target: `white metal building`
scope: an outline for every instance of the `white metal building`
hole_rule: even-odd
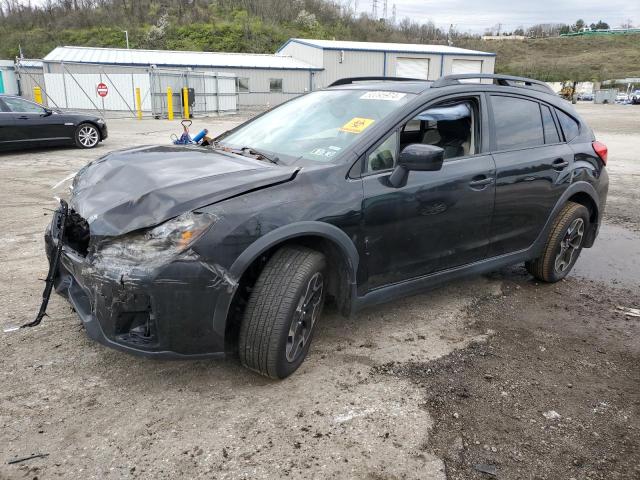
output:
[[[56,47],[43,59],[45,72],[54,68],[53,64],[63,63],[75,72],[82,71],[82,65],[97,65],[113,67],[129,67],[148,68],[152,66],[162,69],[188,69],[200,71],[232,74],[237,77],[239,100],[240,106],[259,105],[274,105],[306,92],[311,88],[312,73],[322,69],[287,55],[204,52],[78,47]]]
[[[113,78],[114,86],[119,85],[115,77],[119,74],[132,76],[147,74],[153,91],[153,70],[213,73],[236,77],[237,103],[242,108],[272,106],[311,90],[323,88],[339,78],[363,76],[398,76],[434,80],[449,73],[494,73],[495,54],[440,45],[428,45],[297,39],[289,39],[275,54],[259,54],[173,51],[65,46],[56,48],[43,59],[43,74],[47,83],[54,84],[52,74],[73,74],[76,80],[80,74],[99,74]],[[155,88],[156,92],[143,99],[145,107],[152,104],[154,113],[163,88]],[[65,85],[66,99],[70,97],[75,83]],[[97,99],[104,104],[105,99]]]
[[[320,40],[319,40],[291,38],[276,53],[290,56],[322,69],[314,75],[313,89],[323,88],[339,78],[359,76],[394,76],[434,80],[448,74],[463,73],[494,73],[496,54],[441,45],[433,45]]]

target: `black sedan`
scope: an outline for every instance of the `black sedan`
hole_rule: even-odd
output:
[[[38,104],[16,96],[0,95],[0,150],[66,145],[75,145],[80,148],[92,148],[107,137],[107,126],[103,119],[95,115],[57,111],[50,109]]]

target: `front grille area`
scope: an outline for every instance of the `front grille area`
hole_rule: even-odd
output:
[[[86,256],[88,252],[90,237],[90,233],[89,226],[85,219],[81,217],[78,213],[73,210],[70,210],[65,223],[65,229],[63,242],[79,254]]]

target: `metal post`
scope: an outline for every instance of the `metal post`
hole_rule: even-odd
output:
[[[137,87],[135,89],[136,102],[137,114],[138,119],[141,120],[142,118],[142,103],[140,89],[141,88]]]
[[[219,117],[220,113],[220,99],[219,80],[218,74],[217,72],[215,76],[216,94],[216,108],[217,114]]]
[[[43,104],[42,93],[41,88],[36,86],[37,87],[33,87],[33,91],[34,99],[35,102],[41,105]]]
[[[173,93],[171,87],[167,87],[167,116],[168,120],[173,120],[174,118],[173,105]]]
[[[190,116],[189,112],[188,95],[188,88],[184,87],[186,88],[183,88],[183,94],[184,114],[184,118],[189,120]]]

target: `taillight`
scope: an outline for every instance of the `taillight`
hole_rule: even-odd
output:
[[[604,143],[597,141],[595,141],[591,143],[595,152],[605,165],[607,164],[608,153],[608,149],[607,147]]]

